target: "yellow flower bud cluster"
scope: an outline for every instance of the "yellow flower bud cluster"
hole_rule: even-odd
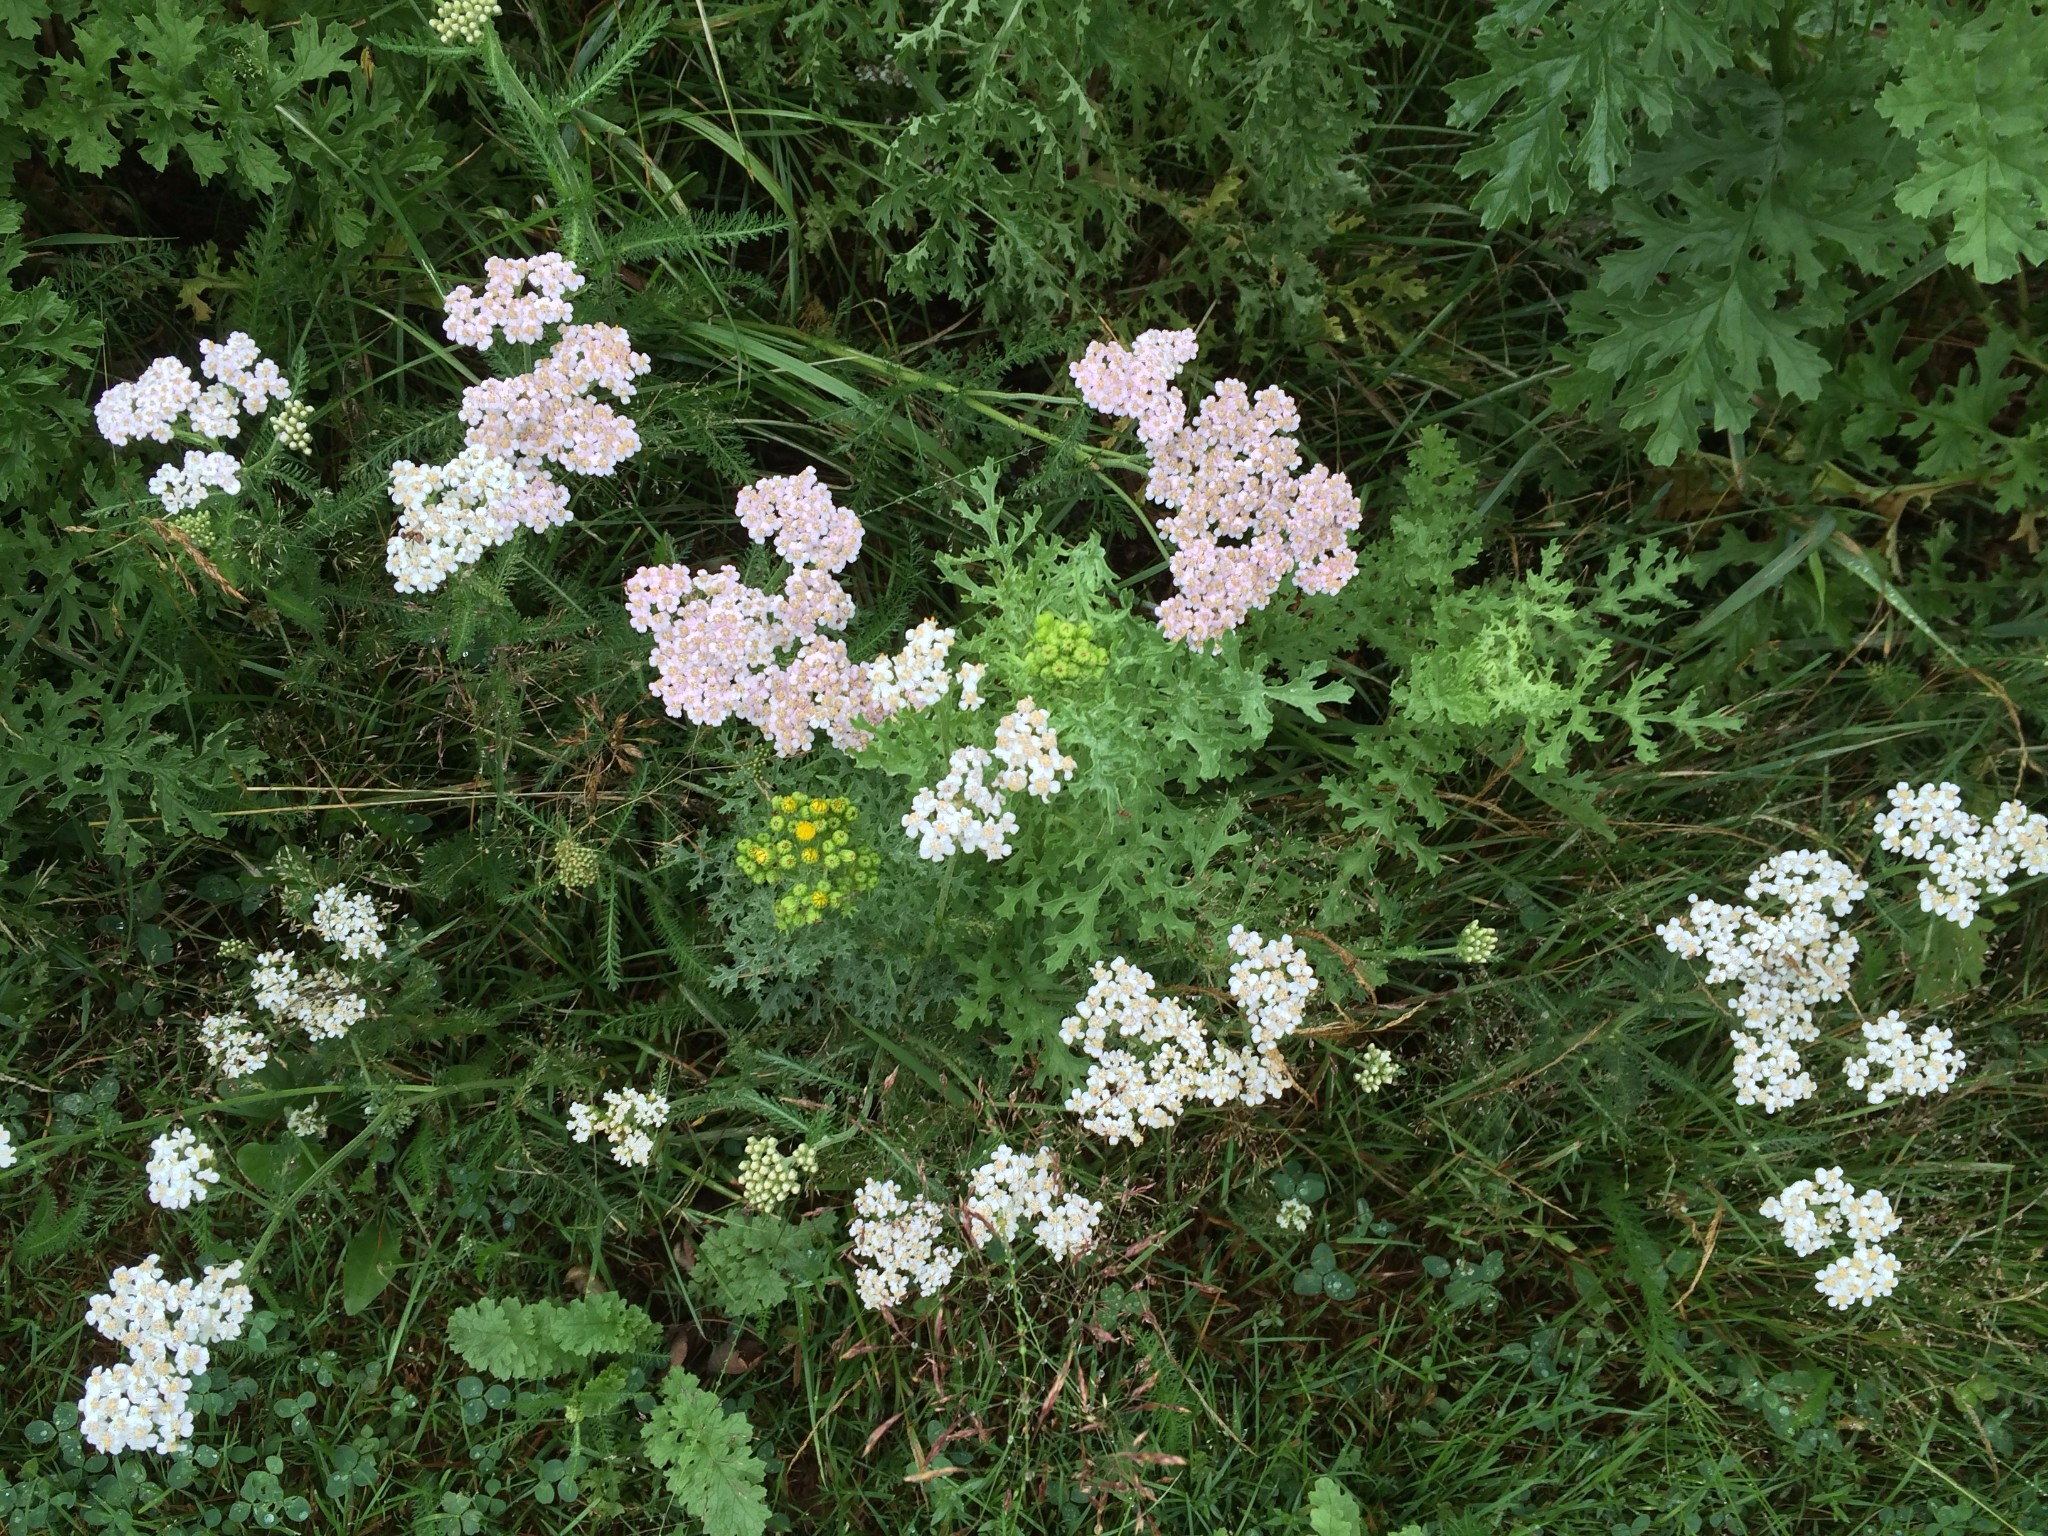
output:
[[[1056,683],[1077,683],[1091,681],[1101,675],[1108,665],[1107,650],[1093,642],[1094,628],[1088,621],[1071,621],[1049,612],[1041,612],[1036,617],[1032,639],[1025,651],[1024,665],[1027,672]]]
[[[854,845],[851,828],[859,809],[844,797],[825,798],[784,795],[775,798],[765,830],[760,835],[739,838],[735,860],[754,882],[781,890],[774,905],[777,927],[786,930],[814,923],[879,884],[879,854]]]
[[[748,1139],[738,1170],[737,1177],[744,1203],[757,1210],[769,1213],[798,1192],[803,1177],[814,1176],[817,1170],[816,1152],[806,1143],[800,1143],[787,1158],[778,1153],[776,1140],[770,1136]]]
[[[566,833],[555,840],[552,849],[555,880],[564,891],[573,892],[584,890],[596,882],[601,871],[598,850],[582,842],[572,833]]]

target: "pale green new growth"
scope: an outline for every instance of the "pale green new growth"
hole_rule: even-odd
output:
[[[595,1355],[628,1353],[651,1348],[660,1331],[645,1311],[610,1292],[599,1292],[564,1303],[549,1300],[522,1302],[514,1298],[484,1298],[453,1312],[447,1329],[450,1346],[472,1367],[501,1380],[536,1380],[567,1373]]]
[[[769,1514],[764,1489],[765,1464],[751,1453],[753,1430],[743,1415],[725,1413],[716,1395],[703,1389],[694,1375],[678,1368],[670,1370],[662,1381],[660,1399],[642,1433],[646,1457],[664,1472],[667,1487],[687,1512],[701,1521],[706,1536],[761,1536]]]

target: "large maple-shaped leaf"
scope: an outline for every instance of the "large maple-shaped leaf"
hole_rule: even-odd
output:
[[[450,1346],[469,1365],[503,1381],[541,1379],[570,1369],[577,1359],[559,1345],[553,1334],[551,1309],[545,1305],[528,1305],[515,1299],[486,1297],[452,1312],[447,1329]]]
[[[131,99],[114,84],[108,67],[125,46],[120,31],[96,16],[72,29],[73,56],[55,55],[45,61],[45,82],[41,101],[22,115],[22,125],[42,135],[53,146],[63,146],[63,159],[73,167],[93,175],[103,174],[118,162],[122,151],[116,128],[135,107]]]
[[[1488,69],[1453,86],[1450,119],[1455,126],[1474,126],[1499,109],[1488,140],[1461,158],[1459,173],[1487,177],[1472,201],[1487,228],[1526,218],[1540,205],[1558,214],[1569,210],[1577,181],[1598,193],[1614,187],[1630,163],[1638,134],[1658,138],[1670,129],[1691,85],[1702,83],[1734,62],[1732,39],[1777,15],[1772,0],[1512,0],[1480,21],[1476,43]]]
[[[1595,286],[1575,298],[1572,325],[1582,338],[1581,372],[1553,392],[1562,407],[1625,399],[1624,425],[1650,429],[1649,457],[1664,464],[1695,445],[1703,423],[1723,432],[1746,430],[1765,395],[1814,399],[1828,368],[1813,335],[1843,318],[1845,267],[1881,275],[1897,270],[1924,245],[1924,231],[1891,211],[1891,193],[1905,165],[1903,148],[1868,109],[1874,60],[1850,57],[1846,68],[1809,75],[1793,95],[1738,71],[1702,93],[1703,120],[1678,126],[1664,144],[1637,157],[1630,175],[1638,190],[1615,200],[1616,231],[1633,243],[1604,257]]]
[[[1919,162],[1897,193],[1898,207],[1917,218],[1947,217],[1952,223],[1947,255],[1986,282],[2010,279],[2024,263],[2048,259],[2048,95],[2041,83],[2048,75],[2048,18],[2033,0],[1991,0],[1977,16],[1945,8],[1895,27],[1888,48],[1900,76],[1879,95],[1876,108],[1913,142]]]
[[[131,89],[142,102],[137,127],[141,157],[156,170],[164,170],[174,149],[182,150],[203,181],[222,171],[227,165],[226,150],[210,129],[217,117],[217,105],[203,86],[201,64],[208,50],[205,40],[211,19],[206,14],[188,11],[181,0],[158,0],[154,14],[139,11],[134,20],[137,37],[134,59],[123,68]]]
[[[751,1453],[753,1429],[744,1416],[724,1412],[718,1396],[701,1388],[695,1375],[674,1368],[663,1378],[660,1399],[642,1434],[648,1460],[664,1471],[668,1487],[685,1509],[702,1522],[707,1536],[761,1536],[769,1517],[763,1484],[765,1465]]]

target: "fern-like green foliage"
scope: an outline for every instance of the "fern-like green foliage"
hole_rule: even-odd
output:
[[[917,296],[948,295],[1012,320],[1064,316],[1120,273],[1142,242],[1171,253],[1170,283],[1229,295],[1244,310],[1320,320],[1325,280],[1307,254],[1326,242],[1333,223],[1369,197],[1359,124],[1379,100],[1368,61],[1371,50],[1400,36],[1385,0],[1106,0],[1082,8],[1040,0],[1005,6],[999,16],[963,0],[945,0],[908,16],[901,7],[800,6],[785,24],[798,52],[797,72],[817,98],[899,123],[830,168],[819,187],[834,189],[808,216],[826,224],[857,224],[886,245],[890,285]]]
[[[22,288],[13,281],[24,259],[18,206],[0,201],[0,496],[17,510],[0,536],[0,622],[20,639],[0,665],[0,861],[13,859],[36,827],[98,821],[97,847],[124,862],[139,860],[150,841],[130,820],[153,813],[159,829],[174,836],[196,831],[215,837],[224,829],[215,812],[262,758],[226,725],[196,741],[163,728],[162,719],[190,696],[184,676],[165,669],[130,677],[127,665],[92,665],[95,638],[120,633],[109,611],[121,590],[140,581],[136,556],[109,561],[72,517],[71,493],[80,486],[75,437],[89,415],[79,397],[79,379],[101,332],[45,280]],[[43,624],[61,643],[31,650],[26,636]],[[132,661],[137,647],[121,639],[118,650]]]
[[[1753,0],[1674,6],[1655,0],[1543,0],[1503,6],[1479,25],[1479,48],[1489,67],[1454,92],[1453,122],[1490,125],[1489,138],[1460,162],[1466,174],[1485,175],[1474,201],[1488,226],[1607,198],[1618,243],[1573,305],[1573,370],[1553,395],[1562,408],[1622,406],[1624,426],[1647,430],[1647,454],[1661,464],[1697,448],[1700,432],[1745,433],[1772,399],[1814,401],[1830,368],[1830,340],[1862,288],[1905,271],[1946,230],[1946,255],[1981,280],[2002,280],[2048,252],[2048,111],[2036,87],[2048,63],[2048,18],[2035,0],[1995,0],[1967,17],[1938,6],[1885,14],[1865,0],[1824,12]]]
[[[1306,655],[1340,653],[1363,644],[1396,667],[1386,720],[1352,736],[1358,777],[1325,787],[1355,827],[1370,828],[1416,856],[1429,856],[1410,831],[1414,819],[1439,825],[1446,814],[1435,785],[1478,756],[1538,783],[1565,774],[1573,744],[1624,729],[1638,758],[1655,760],[1657,728],[1691,737],[1735,723],[1720,715],[1701,715],[1690,697],[1671,702],[1663,696],[1669,668],[1653,667],[1618,676],[1616,636],[1649,625],[1679,603],[1675,587],[1687,572],[1683,559],[1651,542],[1633,550],[1615,550],[1583,580],[1561,545],[1548,549],[1532,569],[1470,580],[1481,547],[1476,472],[1442,428],[1429,427],[1411,448],[1388,532],[1361,551],[1359,575],[1336,600],[1309,610],[1310,621],[1289,637],[1271,620],[1266,632]]]
[[[633,1353],[652,1347],[660,1330],[644,1310],[611,1292],[598,1292],[566,1303],[549,1300],[523,1302],[514,1298],[484,1298],[451,1313],[448,1329],[449,1346],[473,1368],[501,1380],[541,1380],[578,1369],[596,1355]]]
[[[664,1472],[667,1487],[687,1512],[701,1522],[705,1536],[761,1536],[769,1515],[764,1486],[765,1464],[752,1454],[753,1430],[743,1415],[726,1413],[716,1395],[703,1389],[695,1376],[677,1367],[663,1378],[657,1403],[642,1433],[647,1459]]]
[[[1240,802],[1221,790],[1271,733],[1277,704],[1298,695],[1300,677],[1272,678],[1233,639],[1218,656],[1195,654],[1126,606],[1098,541],[1064,545],[1004,508],[984,474],[978,504],[957,503],[955,512],[985,535],[981,547],[939,562],[975,616],[962,646],[989,669],[981,688],[990,705],[978,715],[947,709],[895,716],[859,760],[911,787],[937,781],[953,748],[974,740],[986,746],[995,718],[1026,694],[1047,709],[1063,752],[1076,759],[1076,776],[1050,804],[1019,799],[1015,856],[996,866],[961,857],[947,863],[935,940],[970,983],[959,1014],[963,1024],[1000,1023],[1012,1051],[1063,1062],[1056,1026],[1071,1002],[1061,979],[1125,944],[1192,941],[1208,876],[1221,853],[1246,839],[1238,825]],[[1038,614],[1046,610],[1086,623],[1107,658],[1103,669],[1065,681],[1048,679],[1030,664]]]
[[[274,144],[280,107],[349,66],[359,47],[346,25],[311,22],[291,29],[288,50],[273,57],[272,34],[253,20],[231,20],[216,7],[179,0],[116,0],[90,5],[70,0],[9,0],[0,9],[7,50],[0,54],[0,115],[15,136],[12,144],[0,143],[0,160],[9,170],[31,141],[78,170],[97,175],[112,168],[131,144],[150,168],[163,172],[177,154],[204,180],[228,172],[239,190],[260,194],[279,188],[291,174]],[[71,46],[43,53],[32,45],[46,28],[61,28]]]

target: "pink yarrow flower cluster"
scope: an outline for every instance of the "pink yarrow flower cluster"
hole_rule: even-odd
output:
[[[138,378],[109,387],[95,404],[96,423],[105,440],[117,447],[146,439],[165,444],[172,442],[183,418],[185,431],[216,444],[239,436],[242,415],[262,416],[271,402],[291,400],[292,386],[273,360],[264,358],[250,335],[237,330],[223,342],[201,340],[201,374],[211,382],[202,386],[181,359],[157,357]],[[241,460],[223,451],[190,448],[180,464],[164,464],[154,472],[148,488],[172,517],[196,507],[215,489],[231,495],[240,493]]]
[[[761,730],[782,757],[810,750],[819,731],[841,750],[858,751],[873,740],[869,726],[906,709],[925,710],[945,695],[953,680],[945,665],[955,633],[929,619],[907,634],[903,652],[856,665],[833,632],[843,631],[856,611],[851,596],[836,578],[859,556],[864,531],[857,515],[837,505],[812,466],[794,476],[764,477],[738,493],[736,514],[755,543],[770,543],[791,568],[779,594],[748,586],[730,563],[713,571],[676,564],[641,567],[626,583],[627,610],[634,629],[655,637],[648,661],[657,674],[650,687],[669,715],[714,728],[736,717]]]
[[[1174,513],[1158,525],[1176,549],[1169,562],[1177,591],[1158,608],[1161,632],[1196,649],[1215,646],[1253,611],[1265,608],[1289,575],[1300,591],[1330,595],[1344,588],[1358,568],[1347,540],[1360,524],[1361,507],[1346,478],[1319,465],[1297,478],[1299,413],[1291,396],[1274,386],[1251,396],[1241,381],[1225,378],[1204,400],[1191,427],[1184,397],[1172,382],[1199,350],[1192,330],[1142,333],[1129,349],[1115,343],[1093,342],[1069,370],[1086,403],[1107,414],[1135,418],[1140,440],[1152,462],[1145,495]]]
[[[611,325],[576,325],[567,295],[585,284],[573,264],[555,253],[529,258],[490,258],[483,294],[459,285],[447,294],[444,332],[451,341],[487,350],[501,333],[510,342],[537,343],[550,323],[562,327],[552,351],[525,374],[485,380],[466,389],[459,415],[467,427],[464,452],[446,465],[422,466],[403,460],[393,466],[390,495],[402,514],[387,547],[387,566],[400,592],[435,591],[456,568],[476,562],[486,549],[506,543],[521,526],[539,533],[572,521],[568,490],[552,477],[550,465],[582,475],[609,476],[642,446],[634,422],[590,393],[599,387],[623,402],[635,397],[636,379],[650,371],[650,358],[632,350],[628,332]]]

